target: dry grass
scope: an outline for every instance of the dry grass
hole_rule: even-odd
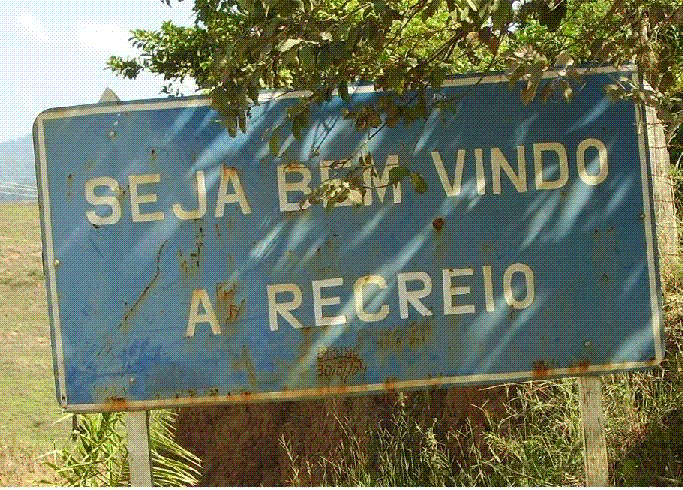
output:
[[[40,480],[55,481],[54,473],[38,461],[38,457],[53,448],[53,441],[64,438],[70,428],[64,423],[55,424],[62,414],[55,397],[49,325],[41,255],[40,227],[37,203],[1,203],[0,208],[0,398],[2,405],[0,412],[0,485],[20,486],[41,484]]]
[[[6,487],[27,486],[34,486],[59,485],[59,479],[52,469],[43,464],[43,460],[40,447],[30,447],[23,443],[11,442],[13,443],[4,443],[0,448],[0,486]]]

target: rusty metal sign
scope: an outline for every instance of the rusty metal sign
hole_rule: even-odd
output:
[[[286,120],[286,110],[298,102],[296,94],[271,95],[252,109],[246,133],[231,138],[204,97],[101,104],[49,110],[37,117],[34,133],[58,401],[70,411],[125,410],[234,401],[283,399],[451,384],[484,383],[649,367],[662,360],[663,346],[652,199],[644,116],[632,102],[609,100],[603,86],[626,73],[601,71],[588,75],[572,103],[554,99],[523,105],[501,76],[455,79],[433,96],[451,101],[449,108],[433,109],[427,118],[361,133],[342,114],[357,104],[377,101],[382,94],[360,86],[348,102],[336,97],[311,112],[310,123],[298,140],[284,131],[274,146],[271,129]],[[332,207],[306,199],[322,183],[339,185],[350,170],[363,187]],[[343,162],[360,158],[363,167],[354,171]],[[412,172],[397,185],[390,180],[405,171]]]

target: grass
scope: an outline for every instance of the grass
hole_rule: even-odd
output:
[[[0,413],[0,485],[34,485],[54,474],[36,458],[54,448],[54,441],[63,439],[70,429],[68,422],[55,424],[62,413],[56,401],[44,278],[42,270],[40,228],[37,204],[15,203],[0,203],[0,398],[2,402]]]

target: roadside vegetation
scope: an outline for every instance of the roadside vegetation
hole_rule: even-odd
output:
[[[400,393],[390,419],[358,436],[348,430],[334,451],[302,460],[284,437],[279,442],[289,464],[287,479],[291,484],[368,485],[513,485],[534,486],[583,484],[583,453],[576,381],[572,378],[505,385],[508,392],[504,415],[488,413],[486,406],[480,408],[488,422],[482,426],[467,425],[456,431],[444,432],[438,420],[426,420],[418,414],[428,392]],[[45,291],[42,272],[38,212],[36,203],[0,204],[0,342],[2,353],[0,430],[0,485],[74,484],[89,485],[124,484],[128,480],[120,414],[79,416],[79,430],[72,439],[71,417],[63,417],[55,399]],[[646,486],[683,486],[683,268],[678,260],[666,260],[663,284],[668,356],[659,369],[603,376],[603,393],[611,482],[617,485]],[[181,455],[173,484],[190,484],[198,478],[197,459],[168,442],[160,453],[164,456]],[[166,441],[170,440],[173,421],[171,412],[154,413]],[[680,202],[680,169],[677,164],[672,171]],[[672,164],[678,162],[676,150],[672,151]],[[345,420],[336,423],[348,428]]]
[[[468,425],[457,431],[444,434],[438,420],[425,420],[419,414],[427,392],[407,392],[397,397],[392,417],[358,437],[348,430],[334,451],[301,461],[284,437],[279,442],[289,461],[288,481],[292,484],[365,485],[507,485],[535,486],[583,484],[583,455],[577,385],[573,378],[506,385],[509,393],[504,416],[488,414],[486,406],[480,408],[488,418],[485,427]],[[71,437],[71,420],[62,416],[54,397],[43,278],[31,271],[40,269],[39,225],[36,204],[4,204],[0,206],[0,236],[3,240],[0,289],[7,301],[2,301],[3,397],[2,441],[0,445],[0,485],[71,484],[104,485],[128,481],[120,414],[79,416],[79,432],[75,441]],[[667,356],[659,370],[605,375],[603,393],[611,482],[617,485],[646,486],[683,486],[683,268],[674,262],[664,276]],[[180,462],[186,469],[182,482],[191,483],[196,477],[196,459],[188,455]],[[169,445],[166,454],[183,451]],[[170,430],[173,419],[161,417]],[[341,427],[346,427],[344,420],[336,420]],[[93,459],[93,453],[107,456]]]
[[[66,486],[109,487],[130,486],[130,473],[124,416],[121,412],[89,415],[77,415],[75,426],[71,434],[71,440],[59,450],[52,451],[52,460],[47,460],[45,464],[56,472],[62,484]],[[192,486],[198,483],[200,461],[194,454],[180,446],[174,439],[176,415],[172,410],[156,410],[151,413],[149,433],[152,468],[152,480],[156,486]],[[50,480],[41,483],[52,484]]]
[[[375,486],[580,486],[584,485],[582,426],[579,410],[578,387],[574,378],[506,384],[508,395],[503,416],[489,414],[485,405],[480,408],[488,421],[483,427],[466,424],[461,430],[443,433],[438,420],[420,420],[421,406],[426,403],[427,392],[399,394],[391,420],[359,436],[353,434],[344,420],[336,420],[344,430],[344,437],[333,452],[303,461],[294,454],[288,441],[283,437],[280,442],[290,461],[289,482],[294,485]],[[622,486],[683,486],[683,270],[677,265],[665,274],[665,304],[667,340],[667,357],[658,370],[622,373],[603,376],[603,404],[606,417],[606,433],[611,484]]]
[[[348,114],[358,129],[373,135],[377,129],[422,117],[428,110],[421,97],[401,97],[414,90],[423,95],[428,85],[439,86],[446,77],[467,71],[504,70],[519,83],[522,102],[557,96],[570,100],[581,81],[576,65],[607,66],[635,60],[652,89],[616,85],[610,95],[648,101],[667,124],[676,202],[683,202],[683,161],[677,129],[683,122],[683,5],[680,0],[567,0],[516,2],[526,7],[513,9],[512,2],[502,0],[442,0],[347,2],[195,0],[197,24],[189,29],[166,23],[157,31],[135,30],[132,43],[142,51],[136,59],[110,58],[109,68],[130,79],[145,71],[163,75],[171,82],[190,77],[212,98],[230,134],[245,131],[247,110],[262,89],[310,89],[312,95],[295,106],[281,127],[273,127],[266,136],[275,156],[290,133],[299,139],[308,125],[309,105],[327,99],[335,88],[343,97],[358,80],[376,80],[378,87],[392,90],[398,95],[377,106],[360,107]],[[425,419],[419,409],[429,398],[428,392],[399,393],[388,419],[360,434],[354,433],[345,419],[336,420],[345,435],[333,451],[301,458],[284,435],[279,444],[288,464],[287,481],[296,485],[469,485],[572,486],[584,484],[583,452],[576,380],[568,378],[506,385],[507,395],[502,414],[479,406],[485,422],[446,431],[439,419]],[[121,414],[79,416],[77,430],[72,431],[71,417],[62,414],[55,399],[46,298],[42,268],[38,206],[34,203],[0,204],[0,486],[48,484],[70,485],[123,485],[128,481]],[[663,286],[668,358],[653,371],[622,373],[602,377],[611,484],[635,486],[683,486],[683,267],[677,257],[664,262]],[[157,483],[192,484],[198,479],[197,460],[172,442],[173,412],[156,412],[153,426],[159,445]],[[556,68],[562,74],[557,83],[543,79],[543,74]],[[164,460],[176,454],[175,464]]]

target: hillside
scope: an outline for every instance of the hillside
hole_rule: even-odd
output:
[[[32,135],[27,135],[16,139],[0,142],[0,201],[36,200],[37,196]]]

